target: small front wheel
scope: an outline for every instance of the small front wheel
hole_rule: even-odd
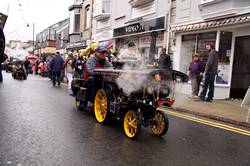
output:
[[[138,116],[137,116],[135,111],[128,111],[125,115],[123,123],[124,131],[127,137],[132,138],[130,139],[134,139],[139,135],[140,129],[140,124]]]
[[[75,87],[76,82],[74,81],[76,80],[72,80],[71,84],[71,88],[73,95],[75,95],[76,96],[79,89],[80,88]]]
[[[80,89],[77,93],[75,100],[75,104],[76,108],[80,111],[84,110],[86,106],[86,97],[84,93],[84,91],[80,91]]]
[[[75,103],[76,107],[80,112],[82,110],[81,105],[81,101],[76,98]]]
[[[168,118],[166,113],[160,111],[156,111],[154,116],[151,122],[151,130],[154,135],[158,136],[162,136],[162,135],[166,134],[166,131],[167,133],[169,127],[169,123]]]

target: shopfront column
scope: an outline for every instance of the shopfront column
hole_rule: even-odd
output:
[[[216,39],[215,50],[217,50],[218,52],[220,45],[220,38],[221,32],[219,29],[217,32]]]

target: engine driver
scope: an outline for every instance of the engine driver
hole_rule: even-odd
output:
[[[87,91],[87,93],[85,107],[88,103],[89,99],[93,98],[94,92],[93,90],[95,85],[94,84],[94,80],[93,76],[94,74],[94,70],[98,68],[105,68],[112,67],[112,64],[108,61],[106,57],[107,55],[108,50],[102,45],[99,45],[97,48],[95,53],[94,56],[90,56],[86,63],[86,66],[84,74],[84,80],[86,81]]]

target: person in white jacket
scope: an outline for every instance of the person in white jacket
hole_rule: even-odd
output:
[[[68,57],[66,61],[65,62],[66,66],[65,67],[66,74],[68,82],[68,89],[71,94],[71,85],[73,78],[74,67],[73,66],[73,54],[74,53],[70,52],[68,53]]]
[[[128,44],[127,49],[126,49],[120,53],[119,57],[117,58],[124,60],[140,60],[140,56],[136,53],[136,46],[134,42],[132,41],[131,40]]]

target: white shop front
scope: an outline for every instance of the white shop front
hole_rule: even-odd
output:
[[[175,35],[174,56],[174,69],[179,70],[186,73],[189,65],[192,59],[192,55],[195,53],[199,53],[203,61],[206,62],[208,54],[205,48],[207,44],[211,43],[215,45],[217,51],[219,51],[219,60],[218,73],[216,77],[215,84],[215,99],[238,98],[243,98],[244,95],[247,89],[250,84],[250,49],[249,45],[250,41],[250,16],[241,16],[237,17],[210,22],[206,22],[197,24],[178,27],[171,28]],[[191,87],[189,83],[184,85],[182,89],[182,93],[187,94],[191,94]]]

